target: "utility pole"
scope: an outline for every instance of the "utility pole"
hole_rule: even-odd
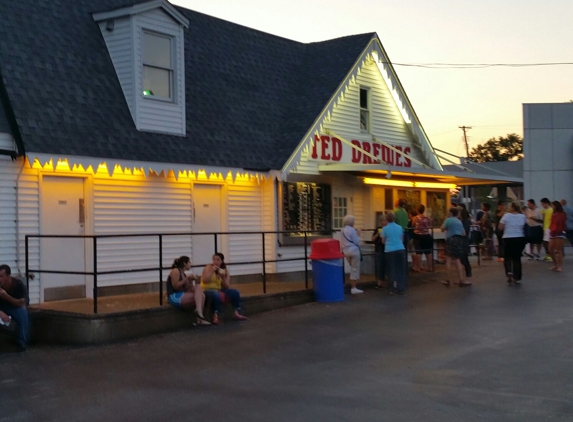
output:
[[[469,146],[467,138],[466,131],[472,129],[472,127],[463,126],[459,127],[459,128],[463,130],[464,136],[464,140],[466,151],[466,158],[469,158]]]

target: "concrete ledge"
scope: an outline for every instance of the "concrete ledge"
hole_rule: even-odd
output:
[[[169,306],[148,309],[103,315],[89,315],[57,311],[30,309],[30,336],[32,344],[83,345],[92,345],[116,342],[155,334],[169,332],[192,327],[195,319],[192,312],[179,310]],[[244,315],[250,315],[297,305],[314,301],[314,294],[312,290],[299,291],[258,296],[247,297],[242,300]],[[232,313],[230,307],[222,318],[228,319]]]

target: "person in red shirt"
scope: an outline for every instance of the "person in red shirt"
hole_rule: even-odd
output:
[[[566,215],[560,202],[556,201],[552,201],[553,213],[551,217],[550,232],[549,251],[555,265],[550,269],[553,271],[562,272],[563,254],[563,247],[565,238],[566,224]]]

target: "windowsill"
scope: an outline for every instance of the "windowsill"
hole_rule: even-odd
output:
[[[168,98],[155,96],[151,95],[142,95],[142,98],[145,100],[151,100],[156,101],[173,104],[175,104],[177,103],[173,100]]]

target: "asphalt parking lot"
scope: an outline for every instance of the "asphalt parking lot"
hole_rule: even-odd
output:
[[[573,420],[573,274],[573,259],[566,260],[564,274],[548,272],[548,263],[525,262],[523,286],[506,286],[501,263],[491,262],[474,271],[473,287],[444,287],[435,280],[413,288],[404,296],[391,296],[372,290],[337,304],[310,304],[254,316],[245,323],[230,322],[219,326],[161,335],[113,345],[84,348],[35,347],[22,354],[0,354],[0,421],[273,421],[521,421]]]

